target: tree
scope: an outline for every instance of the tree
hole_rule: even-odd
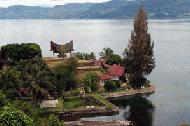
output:
[[[103,52],[100,52],[100,56],[101,58],[106,60],[113,54],[113,50],[110,48],[103,48]]]
[[[17,62],[22,59],[29,59],[37,57],[40,58],[42,57],[42,53],[41,49],[39,45],[34,43],[24,43],[20,44],[9,44],[1,47],[1,49],[2,53],[6,55],[6,57],[12,61],[14,64],[15,60]]]
[[[128,79],[131,85],[138,88],[145,84],[146,80],[145,76],[149,75],[155,67],[155,60],[153,50],[154,44],[151,40],[150,34],[148,32],[148,27],[147,16],[146,11],[142,8],[141,7],[134,22],[134,31],[132,31],[131,35],[131,39],[129,42],[128,49],[124,51],[125,60],[124,62],[127,74],[128,74]]]
[[[16,66],[15,65],[15,69],[16,69],[21,72],[22,87],[25,88],[25,94],[27,95],[31,94],[33,97],[33,99],[41,99],[48,96],[49,92],[50,91],[54,89],[54,85],[55,79],[53,76],[53,74],[46,64],[41,60],[43,59],[35,58],[34,59],[26,60],[20,60]]]
[[[94,52],[89,53],[91,54],[85,53],[83,53],[77,52],[75,56],[77,58],[83,60],[92,60],[96,59],[96,57],[94,53]]]
[[[86,88],[88,88],[93,92],[98,90],[98,86],[99,78],[97,74],[95,73],[89,72],[85,75],[84,79],[84,83]]]
[[[71,58],[72,59],[69,59],[67,63],[63,64],[60,64],[53,68],[53,71],[55,75],[57,81],[55,87],[56,85],[56,88],[59,94],[61,94],[64,92],[62,91],[69,90],[76,87],[76,75],[77,65],[77,61],[75,59]]]
[[[122,60],[122,58],[118,55],[113,53],[115,52],[111,49],[109,48],[104,48],[102,53],[101,51],[100,53],[100,57],[103,59],[105,59],[106,64],[112,65],[115,64],[120,64]]]
[[[10,98],[15,98],[16,96],[19,97],[20,93],[19,95],[18,88],[19,88],[21,84],[21,79],[20,81],[21,74],[20,72],[15,70],[16,69],[6,69],[8,70],[1,71],[0,74],[0,90],[1,90]]]
[[[112,54],[106,61],[106,63],[110,65],[117,64],[121,64],[122,60],[120,56],[116,54]]]

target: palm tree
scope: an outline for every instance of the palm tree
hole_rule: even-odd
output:
[[[100,54],[101,58],[106,60],[107,59],[113,54],[113,50],[109,48],[103,48],[103,52],[100,52]]]
[[[21,60],[16,67],[16,68],[20,70],[22,74],[23,86],[25,89],[24,93],[28,95],[29,94],[31,94],[34,100],[38,100],[43,98],[48,97],[49,93],[50,90],[54,88],[54,86],[52,80],[55,80],[53,79],[51,74],[52,74],[50,69],[48,69],[47,65],[40,59],[33,59],[31,60]]]
[[[21,74],[20,72],[15,70],[16,69],[6,69],[8,70],[1,71],[0,74],[0,90],[1,90],[10,98],[15,99],[15,98],[20,96],[19,90],[20,84],[20,78]]]

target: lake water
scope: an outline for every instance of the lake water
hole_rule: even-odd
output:
[[[154,113],[152,113],[152,126],[175,126],[182,122],[190,122],[190,20],[149,20],[149,30],[155,43],[156,68],[149,77],[151,81],[156,87],[156,93],[149,97],[155,107]],[[133,20],[0,20],[0,46],[9,43],[34,42],[40,44],[44,56],[52,56],[49,46],[49,41],[53,40],[58,43],[65,43],[73,39],[75,51],[88,52],[94,51],[97,55],[105,47],[111,47],[116,53],[121,54],[126,46],[127,48],[128,41],[130,37],[130,33],[133,27]],[[122,109],[119,115],[110,117],[99,117],[96,119],[116,119],[125,120],[123,113],[128,110]]]

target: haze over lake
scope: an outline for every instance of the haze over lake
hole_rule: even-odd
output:
[[[156,93],[149,97],[154,105],[155,107],[155,111],[153,115],[153,126],[174,126],[182,122],[190,122],[190,52],[190,20],[186,19],[187,20],[149,20],[149,31],[155,43],[155,48],[154,48],[156,60],[156,68],[150,76],[150,80],[156,87]],[[50,40],[60,44],[68,42],[73,39],[74,45],[75,52],[89,52],[94,51],[97,56],[104,47],[110,47],[117,53],[121,55],[123,51],[127,46],[133,26],[133,20],[0,20],[0,45],[4,45],[9,43],[36,42],[41,46],[43,52],[43,56],[52,56],[49,45]],[[102,119],[124,119],[122,114],[123,110],[121,110],[121,114],[113,117],[99,117]]]

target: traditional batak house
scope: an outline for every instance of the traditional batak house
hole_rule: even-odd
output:
[[[53,42],[52,40],[50,43],[50,47],[51,47],[50,51],[53,51],[53,55],[54,57],[54,53],[58,53],[59,54],[58,57],[59,57],[66,58],[64,57],[68,58],[72,57],[72,51],[74,51],[73,46],[73,41],[70,41],[70,42],[63,45],[58,44]]]
[[[104,74],[101,76],[100,77],[100,84],[103,85],[104,85],[105,81],[110,80],[120,80],[121,77],[124,76],[124,67],[116,64],[109,66],[108,71]]]

